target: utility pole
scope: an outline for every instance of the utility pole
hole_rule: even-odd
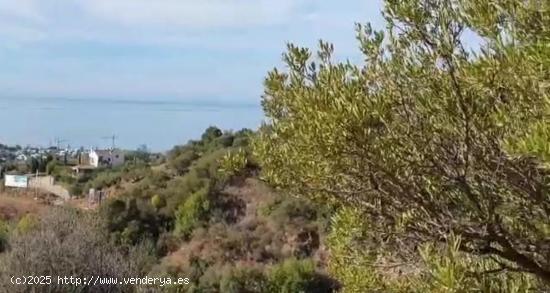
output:
[[[39,185],[38,179],[39,181],[38,177],[39,173],[38,168],[36,171],[35,184],[34,188],[35,192],[35,198],[38,198],[38,183]]]

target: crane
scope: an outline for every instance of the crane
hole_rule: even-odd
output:
[[[103,140],[111,140],[112,146],[111,144],[112,149],[115,149],[116,145],[116,140],[119,138],[115,135],[110,136],[102,137]]]
[[[54,140],[56,145],[57,150],[59,150],[61,145],[61,143],[67,142],[67,140],[56,137]]]

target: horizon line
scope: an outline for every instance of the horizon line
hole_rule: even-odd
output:
[[[14,100],[12,99],[31,101],[55,101],[78,102],[88,102],[99,103],[104,102],[120,104],[130,104],[153,105],[173,105],[188,106],[211,107],[213,106],[218,107],[230,106],[228,107],[261,107],[261,102],[259,98],[257,102],[247,102],[240,100],[231,101],[225,100],[220,100],[209,98],[203,100],[195,99],[176,99],[164,98],[156,100],[148,99],[126,98],[112,98],[102,97],[94,98],[86,97],[82,98],[72,97],[64,97],[46,96],[42,97],[20,96],[0,96],[0,100]]]

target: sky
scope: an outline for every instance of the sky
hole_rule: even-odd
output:
[[[29,98],[56,97],[81,99],[107,99],[201,101],[247,104],[259,103],[263,80],[267,72],[274,67],[282,66],[281,56],[288,42],[314,48],[320,38],[334,43],[338,59],[359,58],[353,23],[372,22],[376,26],[381,24],[381,0],[343,0],[339,1],[313,0],[70,0],[0,0],[0,97],[15,98]]]

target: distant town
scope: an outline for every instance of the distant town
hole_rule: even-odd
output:
[[[31,146],[22,146],[18,145],[12,146],[0,143],[0,176],[6,173],[15,174],[25,174],[38,172],[45,172],[46,166],[49,162],[54,161],[66,166],[71,166],[76,173],[101,167],[115,167],[125,163],[125,154],[132,152],[138,152],[142,154],[149,154],[146,146],[141,146],[135,151],[126,151],[113,147],[105,149],[77,147],[77,148],[54,146],[47,147]]]
[[[87,195],[90,206],[99,202],[107,195],[101,190],[96,190],[92,184],[84,184],[101,173],[122,166],[126,163],[147,162],[160,159],[163,155],[150,153],[144,145],[133,151],[115,148],[114,142],[111,148],[103,149],[93,148],[87,149],[83,147],[76,148],[53,146],[47,148],[43,147],[28,146],[24,147],[18,145],[12,146],[0,144],[0,189],[21,190],[26,190],[30,189],[54,196],[59,200],[53,202],[60,205],[65,201],[69,201],[74,196]]]
[[[62,149],[55,146],[44,148],[46,147],[27,146],[23,147],[19,145],[11,146],[0,144],[0,164],[23,162],[26,162],[30,159],[34,158],[36,159],[45,158],[49,156],[59,157],[60,158],[69,157],[73,158],[78,156],[78,155],[86,150],[82,147],[77,149],[70,149],[68,148]]]

